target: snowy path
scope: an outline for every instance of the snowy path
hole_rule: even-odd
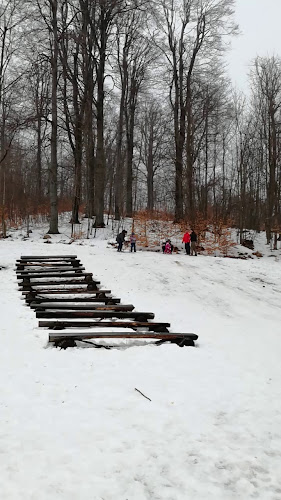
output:
[[[101,240],[82,246],[77,243],[68,246],[61,244],[47,246],[34,237],[34,241],[0,241],[0,263],[8,267],[0,272],[1,318],[0,381],[0,456],[1,500],[223,500],[242,499],[281,500],[281,396],[280,279],[280,262],[270,259],[243,261],[205,257],[190,258],[184,255],[171,256],[153,253],[119,254]],[[47,332],[38,330],[34,312],[24,305],[17,287],[14,264],[20,254],[68,253],[71,247],[71,253],[77,253],[86,268],[125,302],[132,302],[137,309],[156,312],[155,320],[171,321],[172,331],[192,331],[199,334],[199,348],[180,348],[170,345],[158,347],[139,342],[108,351],[85,348],[61,351],[47,347]],[[151,398],[151,403],[136,392],[135,387]]]

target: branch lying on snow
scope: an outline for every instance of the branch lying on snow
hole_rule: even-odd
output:
[[[141,394],[143,396],[150,401],[151,401],[151,399],[144,395],[141,391],[136,388],[134,389]]]

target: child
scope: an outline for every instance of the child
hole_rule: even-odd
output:
[[[170,241],[171,240],[167,240],[166,245],[165,243],[165,248],[164,253],[167,254],[171,254],[172,252],[172,247]]]
[[[133,249],[135,253],[136,251],[136,237],[134,232],[133,231],[130,237],[131,248],[131,252],[133,252]]]

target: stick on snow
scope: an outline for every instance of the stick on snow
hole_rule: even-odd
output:
[[[134,389],[141,394],[143,396],[150,401],[151,401],[151,399],[144,395],[141,391],[136,388]]]

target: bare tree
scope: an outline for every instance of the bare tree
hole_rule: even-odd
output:
[[[279,202],[278,197],[277,177],[278,153],[278,142],[280,138],[281,124],[281,62],[280,58],[273,57],[269,58],[257,58],[255,62],[255,73],[253,73],[252,78],[260,102],[261,110],[261,115],[263,123],[268,155],[266,187],[267,195],[267,205],[266,228],[267,242],[269,245],[272,235],[272,231],[275,226],[275,236],[274,247],[277,248],[277,234],[276,227]]]
[[[49,187],[50,209],[50,221],[49,234],[58,234],[58,195],[57,191],[58,181],[58,162],[57,158],[58,140],[58,105],[57,98],[58,76],[59,49],[58,0],[37,0],[37,6],[40,18],[45,24],[49,39],[49,57],[51,69],[51,152],[51,156],[49,168]]]
[[[20,97],[21,93],[20,84],[23,78],[23,74],[21,66],[17,61],[17,56],[20,52],[20,46],[22,39],[22,34],[19,28],[24,21],[25,15],[21,13],[20,4],[19,0],[6,0],[1,3],[0,10],[0,185],[2,234],[6,237],[5,209],[6,203],[6,163],[8,155],[16,134],[20,127],[25,121],[25,116],[20,117],[18,113],[22,106],[20,102]]]
[[[196,0],[160,0],[163,17],[160,28],[165,29],[168,45],[164,51],[170,70],[170,101],[173,113],[174,125],[175,155],[175,220],[180,221],[183,216],[183,171],[184,151],[186,156],[188,195],[192,201],[193,155],[194,147],[193,140],[194,136],[193,129],[192,96],[192,79],[198,65],[198,60],[201,54],[201,60],[200,71],[206,71],[212,58],[217,58],[223,53],[223,36],[235,32],[236,28],[232,22],[234,0],[215,0],[211,3],[207,0],[200,1]],[[160,43],[163,48],[163,39]]]
[[[34,108],[35,114],[33,124],[36,135],[36,170],[35,168],[36,185],[35,196],[38,203],[42,202],[43,192],[43,164],[42,157],[43,153],[42,149],[44,140],[46,136],[47,126],[47,117],[49,113],[49,87],[50,83],[49,62],[42,54],[35,53],[32,51],[30,59],[30,71],[27,76],[31,97],[31,103]]]
[[[154,201],[155,177],[159,169],[163,169],[167,161],[168,151],[167,153],[168,143],[168,133],[170,133],[168,117],[160,107],[158,102],[153,101],[147,104],[140,118],[140,156],[141,162],[145,165],[146,173],[147,197],[147,211],[154,211]]]

